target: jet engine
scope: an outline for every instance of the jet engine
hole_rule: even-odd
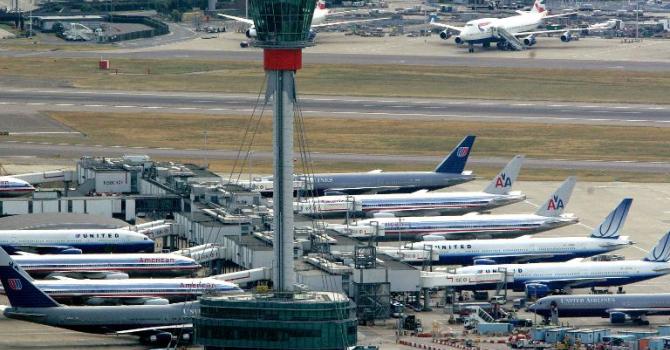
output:
[[[572,40],[572,36],[570,32],[568,31],[567,31],[561,35],[560,40],[563,42],[568,42]]]
[[[448,30],[445,30],[441,32],[440,31],[439,35],[441,39],[445,40],[449,39],[452,35],[451,34]]]
[[[462,37],[458,36],[455,39],[455,43],[459,45],[463,43],[464,41],[460,38]]]
[[[474,259],[473,263],[475,264],[473,265],[492,265],[497,264],[495,263],[497,262],[492,259],[487,259],[483,258],[481,259]]]
[[[530,299],[537,298],[541,298],[550,294],[551,290],[547,285],[539,283],[530,283],[525,286],[525,291],[526,297]]]
[[[253,27],[251,28],[249,28],[245,33],[245,35],[249,38],[255,38],[257,36],[257,32],[255,28]]]
[[[614,312],[610,313],[610,322],[613,324],[622,324],[626,322],[627,318],[628,318],[626,314],[621,312]]]
[[[529,47],[534,45],[535,43],[536,45],[536,40],[535,35],[530,35],[526,37],[523,40],[524,45]]]
[[[310,42],[315,40],[315,39],[317,35],[317,33],[313,30],[310,29],[308,37],[308,39]]]

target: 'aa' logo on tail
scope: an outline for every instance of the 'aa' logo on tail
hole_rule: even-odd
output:
[[[510,178],[505,175],[507,174],[502,173],[496,180],[495,186],[496,188],[500,188],[511,187],[512,185],[511,179]]]
[[[557,196],[553,196],[549,201],[548,203],[547,210],[555,210],[564,209],[564,204],[562,200],[562,199]]]
[[[22,290],[22,285],[20,279],[8,279],[8,284],[11,290],[18,291]]]
[[[467,156],[469,152],[470,148],[471,147],[459,147],[457,151],[457,156],[461,158]]]

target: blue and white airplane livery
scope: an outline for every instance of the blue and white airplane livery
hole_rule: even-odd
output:
[[[440,264],[459,265],[483,265],[511,263],[553,262],[567,261],[575,258],[586,257],[603,254],[626,247],[634,243],[625,236],[620,236],[623,227],[632,202],[631,198],[626,198],[609,214],[599,226],[592,231],[590,237],[564,237],[536,238],[529,236],[524,236],[513,239],[497,239],[457,241],[443,240],[418,242],[407,244],[404,248],[414,250],[432,250],[438,254]]]
[[[488,210],[522,201],[526,199],[525,195],[520,192],[511,192],[513,184],[518,176],[524,157],[518,154],[495,177],[482,192],[436,192],[420,191],[408,194],[385,194],[341,196],[326,196],[311,198],[298,202],[294,202],[294,208],[298,214],[318,217],[325,216],[344,216],[348,211],[350,215],[372,217],[381,213],[396,216],[435,215],[458,215],[471,212]]]
[[[11,253],[20,250],[34,251],[40,253],[77,254],[86,253],[127,253],[154,252],[154,242],[145,235],[137,232],[123,229],[64,229],[62,230],[0,230],[0,247]]]
[[[502,238],[518,237],[524,235],[541,232],[576,223],[578,219],[571,214],[563,214],[576,182],[575,177],[568,177],[543,205],[533,214],[490,214],[482,215],[475,213],[458,216],[411,217],[401,218],[378,218],[362,220],[350,225],[328,225],[327,228],[353,236],[401,236],[414,238],[421,237],[428,240],[449,239]]]
[[[502,272],[507,272],[507,286],[515,291],[525,291],[528,297],[543,297],[555,290],[569,291],[573,288],[585,288],[603,286],[621,286],[662,276],[670,272],[670,232],[665,234],[647,256],[641,260],[603,261],[583,261],[583,259],[574,259],[567,262],[557,262],[526,264],[506,264],[463,267],[456,270],[456,274],[468,274]],[[496,288],[496,284],[481,284],[483,285],[468,286],[467,289],[483,290]]]

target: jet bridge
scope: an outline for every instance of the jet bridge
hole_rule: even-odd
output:
[[[516,51],[520,51],[525,49],[524,44],[515,36],[505,29],[498,27],[494,27],[492,30],[492,36],[499,38],[504,39],[509,46]]]

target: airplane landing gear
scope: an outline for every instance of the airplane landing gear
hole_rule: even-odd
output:
[[[490,48],[491,44],[490,42],[484,42],[483,45],[484,48]]]
[[[468,51],[469,53],[473,53],[474,51],[474,44],[470,43],[469,42]]]
[[[506,43],[501,41],[498,41],[496,45],[499,50],[505,50]]]

